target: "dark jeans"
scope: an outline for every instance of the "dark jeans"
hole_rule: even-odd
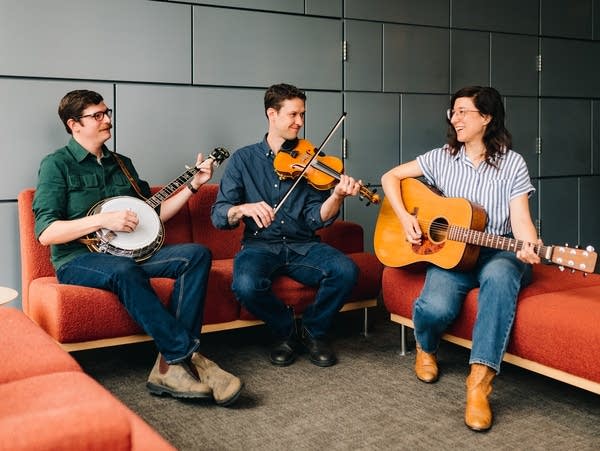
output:
[[[519,291],[531,281],[532,267],[518,260],[515,253],[485,248],[481,251],[477,264],[473,270],[465,272],[447,270],[432,265],[428,268],[424,287],[413,308],[413,316],[416,340],[425,352],[432,353],[436,352],[442,335],[460,313],[465,297],[472,288],[479,287],[478,302],[478,309],[472,335],[472,348],[469,363],[479,363],[491,367],[498,373],[509,339],[514,319]]]
[[[273,294],[271,287],[273,278],[279,275],[286,275],[303,284],[319,288],[314,301],[303,313],[303,326],[313,338],[323,338],[329,329],[335,315],[344,304],[356,282],[358,275],[358,268],[353,261],[337,249],[322,243],[317,243],[304,255],[298,254],[286,246],[277,254],[266,249],[249,246],[244,247],[235,257],[232,289],[240,303],[255,316],[264,321],[278,339],[284,339],[290,337],[294,331],[294,318],[289,308]]]
[[[204,303],[212,257],[209,249],[199,244],[179,244],[163,247],[152,257],[140,263],[136,263],[132,258],[100,253],[91,253],[79,256],[59,268],[57,276],[60,283],[84,286],[108,290],[116,294],[128,312],[144,331],[154,339],[157,347],[168,363],[176,363],[190,356],[199,346],[199,338],[203,315]],[[151,277],[175,278],[175,283],[169,306],[163,306],[150,284]]]

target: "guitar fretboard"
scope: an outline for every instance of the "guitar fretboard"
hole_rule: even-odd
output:
[[[500,249],[508,251],[516,252],[522,249],[525,242],[521,240],[486,233],[457,226],[451,225],[448,228],[448,232],[447,236],[450,240],[462,242],[490,248]],[[549,259],[552,253],[552,246],[547,246],[534,244],[534,250],[536,254],[542,258]]]

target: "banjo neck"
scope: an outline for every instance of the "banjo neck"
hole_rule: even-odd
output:
[[[175,179],[169,183],[156,193],[145,201],[148,205],[155,209],[158,206],[169,197],[183,185],[193,178],[195,174],[200,170],[195,166],[190,168],[189,168]],[[206,159],[213,159],[216,166],[220,165],[225,159],[229,157],[229,152],[223,148],[216,148]]]

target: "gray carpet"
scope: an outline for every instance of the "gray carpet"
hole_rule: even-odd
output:
[[[292,366],[284,368],[273,367],[268,361],[269,334],[263,326],[237,331],[209,334],[203,337],[202,352],[245,381],[244,392],[236,404],[228,408],[218,407],[206,401],[184,402],[168,398],[154,397],[146,392],[145,382],[156,355],[154,345],[150,343],[79,352],[73,354],[86,371],[150,424],[167,440],[180,450],[295,450],[460,449],[600,450],[600,396],[506,364],[495,381],[491,400],[495,418],[493,429],[485,433],[471,432],[463,423],[464,401],[464,382],[468,369],[468,351],[449,343],[443,344],[438,355],[441,368],[441,378],[436,384],[428,385],[416,380],[412,367],[415,354],[399,357],[399,328],[388,320],[387,314],[379,307],[372,316],[368,339],[359,335],[362,317],[354,311],[340,315],[333,330],[339,362],[335,367],[321,368],[312,365],[304,355]]]

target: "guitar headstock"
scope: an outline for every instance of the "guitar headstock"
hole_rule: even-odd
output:
[[[211,157],[214,161],[214,166],[219,166],[222,162],[230,156],[230,154],[228,150],[224,148],[220,147],[218,147],[213,150],[209,156],[210,159]]]
[[[582,271],[586,273],[593,273],[595,269],[597,258],[597,254],[592,246],[588,246],[584,249],[571,248],[566,246],[553,246],[550,260],[562,268],[566,268],[574,270]]]

